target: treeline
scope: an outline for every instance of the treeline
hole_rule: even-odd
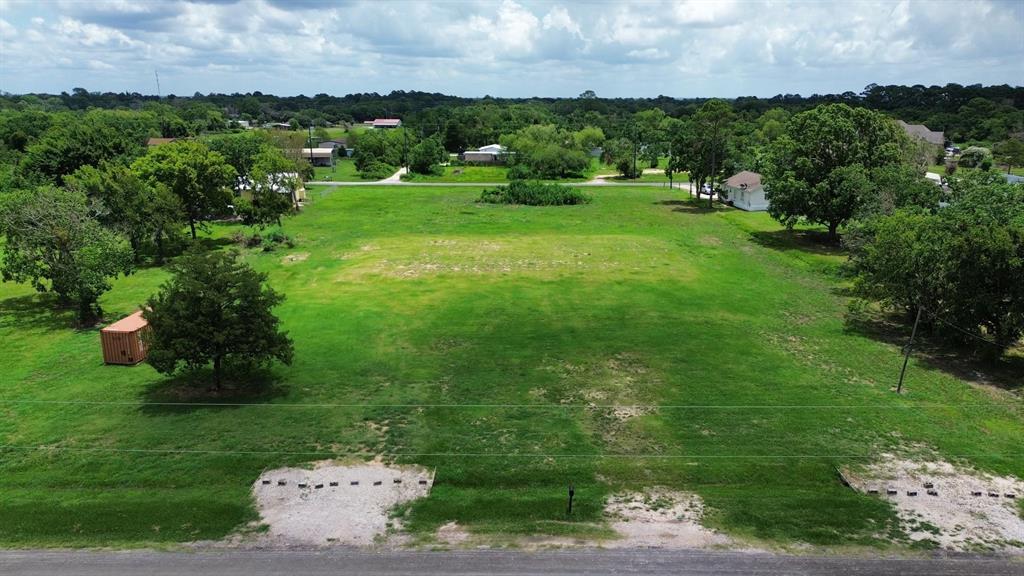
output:
[[[628,119],[638,112],[657,108],[672,118],[691,117],[707,99],[683,99],[661,96],[654,98],[601,98],[589,90],[576,98],[468,98],[414,91],[394,91],[385,95],[374,93],[280,97],[259,92],[160,97],[135,93],[97,93],[76,87],[71,93],[11,95],[0,95],[0,109],[59,111],[81,111],[93,108],[150,111],[162,119],[161,136],[170,137],[229,128],[232,120],[293,123],[300,128],[357,122],[380,117],[399,117],[422,138],[439,134],[446,149],[454,152],[489,143],[528,124],[555,124],[572,131],[591,125],[602,129],[611,139],[626,135],[630,128]],[[923,123],[933,130],[942,130],[953,142],[992,144],[1024,131],[1024,87],[947,84],[943,86],[871,85],[859,93],[798,95],[782,94],[769,98],[743,97],[727,100],[738,116],[751,122],[773,108],[795,113],[823,104],[838,103],[877,110],[912,123]]]

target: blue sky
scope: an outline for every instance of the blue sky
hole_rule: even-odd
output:
[[[210,0],[205,2],[172,0],[20,1],[0,0],[0,90],[17,93],[70,91],[75,86],[94,91],[156,92],[154,71],[159,71],[162,94],[259,91],[281,95],[419,90],[469,96],[574,96],[589,88],[601,96],[724,96],[860,92],[866,84],[1024,84],[1024,0],[788,2],[783,0],[733,1],[585,1],[537,2],[513,0],[423,2],[419,1]]]

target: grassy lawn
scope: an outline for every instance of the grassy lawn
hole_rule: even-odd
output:
[[[610,181],[621,182],[663,182],[667,184],[670,181],[663,171],[658,173],[651,173],[641,174],[640,178],[633,180],[624,178],[620,176],[616,176],[606,179]],[[689,182],[689,177],[688,173],[684,172],[682,173],[677,173],[673,175],[673,183]]]
[[[334,167],[314,167],[316,181],[331,181],[340,182],[361,181],[363,180],[360,176],[352,160],[348,158],[339,158]]]
[[[408,529],[425,535],[451,520],[476,533],[581,536],[607,533],[600,515],[604,498],[613,491],[659,486],[697,492],[707,504],[706,522],[733,535],[789,543],[882,545],[878,536],[890,533],[894,512],[883,500],[855,493],[838,482],[836,466],[864,461],[883,451],[926,447],[944,458],[994,472],[1024,476],[1024,410],[1017,394],[993,388],[976,388],[930,363],[912,359],[903,397],[891,393],[901,362],[899,347],[846,326],[840,253],[808,241],[809,231],[785,232],[765,214],[696,206],[677,190],[620,187],[588,190],[594,202],[574,207],[532,208],[476,204],[476,188],[362,188],[316,190],[305,212],[284,222],[298,246],[285,252],[247,252],[245,258],[287,296],[279,315],[297,345],[294,365],[275,369],[276,383],[238,405],[155,405],[154,401],[187,401],[189,396],[147,366],[103,366],[97,330],[72,330],[70,312],[54,312],[51,300],[22,285],[0,284],[0,411],[0,546],[132,546],[219,538],[255,518],[248,489],[263,469],[355,454],[421,464],[437,471],[431,496],[408,507]],[[101,303],[111,319],[134,311],[166,276],[151,267],[116,281]],[[570,482],[577,488],[575,516],[564,517],[565,490]],[[210,245],[238,230],[238,226],[214,225]],[[623,412],[608,405],[647,406]]]
[[[930,165],[927,169],[927,171],[936,173],[940,175],[945,175],[946,173],[945,165]],[[1010,172],[1011,174],[1024,177],[1024,167],[1011,167]],[[1002,173],[1006,173],[1006,165],[996,167],[996,170]],[[960,168],[957,170],[971,170],[967,168]]]
[[[409,174],[406,180],[417,182],[503,182],[507,181],[507,167],[503,166],[445,166],[443,174],[438,176],[415,174]]]

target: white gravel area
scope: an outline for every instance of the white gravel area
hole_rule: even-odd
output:
[[[427,496],[433,483],[433,474],[419,466],[390,466],[379,463],[343,464],[332,462],[317,462],[312,469],[285,468],[266,471],[254,482],[253,491],[262,522],[269,527],[266,538],[280,544],[326,545],[339,544],[369,546],[387,532],[390,512],[396,505]]]
[[[911,461],[885,453],[880,461],[854,472],[843,471],[851,486],[857,490],[887,499],[896,507],[904,528],[913,540],[934,540],[943,548],[951,550],[970,550],[980,548],[1011,550],[1024,550],[1024,521],[1021,517],[1020,499],[1024,497],[1024,482],[1014,477],[1003,477],[957,467],[945,461]]]
[[[609,497],[604,511],[610,516],[612,527],[622,538],[602,543],[606,548],[704,548],[727,545],[733,542],[727,536],[705,528],[700,523],[704,509],[702,500],[695,494],[663,489],[651,489],[644,492],[621,494]]]

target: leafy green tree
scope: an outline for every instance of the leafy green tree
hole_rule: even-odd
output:
[[[1006,166],[1007,174],[1011,171],[1014,166],[1024,166],[1024,141],[1014,138],[997,143],[993,148],[994,155],[998,162]]]
[[[207,137],[204,141],[210,149],[221,154],[227,163],[233,167],[237,174],[235,189],[236,193],[241,193],[241,187],[251,175],[251,171],[256,158],[263,150],[271,145],[270,140],[266,132],[253,130],[234,134],[230,134]]]
[[[800,220],[827,225],[830,242],[838,242],[838,228],[854,216],[870,198],[864,195],[849,196],[852,191],[859,190],[860,182],[854,171],[832,172],[856,165],[862,170],[870,171],[883,166],[900,163],[905,159],[908,142],[906,136],[892,120],[879,113],[842,104],[828,104],[794,115],[787,124],[787,131],[769,146],[763,175],[771,216],[790,228]],[[839,190],[832,187],[838,183],[844,184]]]
[[[992,178],[983,173],[975,173],[953,181],[954,192],[949,206],[931,213],[914,208],[900,209],[891,214],[868,220],[854,229],[850,260],[852,269],[856,276],[855,290],[861,297],[879,301],[885,305],[912,314],[921,306],[927,311],[924,320],[926,326],[947,337],[968,344],[979,343],[972,336],[994,342],[993,350],[1003,351],[1019,340],[1024,330],[1024,187],[1005,183],[1001,177]]]
[[[607,141],[605,146],[604,155],[606,162],[615,166],[620,175],[625,178],[632,179],[638,178],[642,172],[642,166],[638,166],[634,161],[634,154],[637,153],[634,142],[626,138],[619,138]]]
[[[992,151],[988,148],[976,146],[972,146],[964,150],[959,159],[959,165],[966,168],[979,168],[983,170],[987,170],[991,168],[993,160]]]
[[[148,154],[136,160],[132,165],[132,170],[153,185],[162,184],[178,197],[184,209],[190,228],[192,239],[196,240],[196,225],[211,217],[227,214],[231,199],[231,187],[235,184],[236,172],[219,153],[212,151],[203,143],[196,141],[177,141],[150,150]]]
[[[295,163],[285,157],[277,149],[266,148],[256,156],[251,172],[250,187],[252,197],[239,210],[244,222],[248,225],[263,228],[272,223],[281,224],[281,216],[297,208],[296,190],[303,184],[295,168]]]
[[[155,249],[156,260],[161,263],[165,256],[165,248],[178,240],[181,228],[184,224],[184,213],[177,197],[161,184],[154,185],[144,180],[124,165],[104,162],[99,167],[85,166],[65,178],[66,188],[83,194],[89,201],[89,208],[94,217],[106,227],[124,235],[129,240],[137,262],[141,260],[151,246]]]
[[[665,146],[667,137],[666,128],[667,116],[659,107],[637,112],[634,116],[637,130],[638,146],[641,157],[647,167],[657,168],[661,155],[665,152]]]
[[[411,172],[422,174],[431,174],[437,172],[440,168],[440,164],[448,160],[448,155],[444,148],[440,142],[439,138],[432,137],[423,140],[410,149],[409,168]]]
[[[697,111],[689,123],[674,133],[672,147],[679,153],[673,154],[675,167],[680,171],[689,171],[691,181],[700,189],[709,181],[713,190],[715,186],[715,180],[721,176],[724,167],[728,164],[729,144],[732,125],[736,118],[729,104],[720,99],[711,99],[704,103]],[[713,194],[709,198],[709,207],[712,203]]]
[[[528,126],[501,138],[501,143],[509,150],[509,164],[525,166],[534,177],[547,178],[559,178],[582,175],[591,163],[587,153],[579,148],[571,132],[559,128],[552,124]]]
[[[36,190],[19,192],[13,200],[5,202],[0,219],[0,230],[7,236],[0,270],[5,281],[27,282],[40,292],[53,291],[63,305],[76,305],[81,325],[91,325],[103,313],[97,303],[100,296],[110,288],[110,279],[118,275],[131,273],[133,257],[129,244],[123,237],[105,228],[89,216],[85,196],[79,193],[51,187],[43,187]]]
[[[220,388],[225,368],[250,368],[267,365],[276,360],[290,366],[294,352],[292,340],[281,330],[273,309],[285,299],[266,284],[266,274],[256,272],[239,259],[236,252],[201,252],[194,248],[168,266],[172,276],[146,303],[144,316],[152,329],[148,337],[148,362],[161,373],[171,375],[182,369],[194,372],[212,364],[214,388]]]
[[[61,183],[63,177],[86,165],[97,165],[103,161],[119,161],[128,162],[145,152],[145,143],[148,137],[158,133],[156,122],[151,114],[126,111],[93,110],[83,114],[62,114],[55,118],[54,123],[33,143],[27,146],[25,155],[20,165],[23,171],[36,173],[55,183]]]
[[[856,218],[863,218],[870,215],[889,214],[900,208],[917,207],[930,211],[936,210],[944,197],[943,189],[938,184],[923,177],[920,171],[914,167],[906,164],[888,164],[871,170],[870,177],[872,189],[860,205],[860,212],[856,213]]]

